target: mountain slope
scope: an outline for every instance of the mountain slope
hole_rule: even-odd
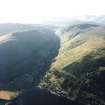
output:
[[[59,35],[61,38],[61,48],[60,48],[58,56],[56,57],[56,61],[52,64],[49,72],[47,72],[45,76],[39,86],[40,87],[46,88],[55,94],[61,95],[73,100],[77,100],[85,105],[89,105],[87,104],[94,105],[98,105],[99,103],[102,105],[104,105],[105,103],[104,94],[105,93],[101,94],[103,92],[102,88],[105,88],[105,85],[104,87],[101,77],[101,75],[103,75],[102,77],[105,81],[104,75],[105,67],[105,27],[103,26],[94,25],[88,24],[79,24],[81,25],[76,25],[72,27],[70,27],[61,32],[61,35]],[[100,79],[100,82],[96,80]],[[99,84],[99,83],[101,83],[103,84]],[[96,90],[94,89],[97,88]]]
[[[37,30],[33,31],[18,32],[4,35],[2,36],[0,36],[0,38],[3,37],[0,44],[0,89],[7,90],[17,90],[26,89],[37,85],[40,80],[40,78],[42,78],[44,74],[48,69],[50,65],[53,60],[53,58],[57,55],[59,47],[59,39],[52,31],[47,29],[46,31],[44,28],[44,31]]]

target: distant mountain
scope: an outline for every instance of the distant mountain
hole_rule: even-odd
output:
[[[91,16],[86,16],[84,20],[85,22],[92,23],[96,24],[105,25],[105,15],[100,16],[96,16],[92,15],[94,16],[89,15]]]
[[[34,24],[25,24],[13,23],[15,24],[11,23],[7,23],[3,24],[0,24],[0,35],[3,35],[7,33],[18,32],[20,32],[32,30],[39,30],[44,31],[45,29],[48,30],[46,29],[50,30],[55,29],[55,26],[48,25]]]
[[[50,20],[45,22],[45,24],[50,25],[62,27],[69,26],[71,26],[83,23],[88,24],[94,24],[101,25],[105,25],[105,15],[100,16],[90,15],[86,15],[84,16],[80,16],[73,18],[56,18],[50,19]]]
[[[7,23],[5,24],[0,24],[0,34],[3,34],[13,32],[21,31],[33,29],[34,27],[27,25],[19,24],[15,24]]]

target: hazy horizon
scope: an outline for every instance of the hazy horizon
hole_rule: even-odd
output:
[[[105,4],[104,0],[77,0],[79,1],[75,0],[12,0],[6,1],[8,0],[0,0],[0,23],[21,23],[30,24],[34,23],[36,24],[56,21],[65,20],[73,20],[75,19],[80,20],[84,20],[88,18],[86,17],[97,16],[105,15],[104,11],[105,9],[104,2]]]

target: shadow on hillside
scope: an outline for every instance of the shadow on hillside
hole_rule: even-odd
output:
[[[95,73],[97,74],[97,72],[101,72],[101,68],[105,67],[105,57],[101,57],[100,55],[100,58],[95,59],[90,55],[85,56],[82,60],[83,61],[78,62],[75,62],[71,64],[63,69],[64,71],[64,73],[61,72],[61,74],[59,73],[58,77],[63,76],[65,76],[65,79],[62,85],[62,88],[66,90],[67,90],[71,87],[73,87],[73,91],[74,90],[76,89],[74,87],[78,88],[79,87],[81,82],[83,82],[84,79],[87,78],[88,75],[91,75]],[[57,72],[56,74],[58,74]]]
[[[43,31],[34,31],[18,32],[13,34],[11,40],[8,41],[4,43],[0,44],[0,89],[3,90],[16,90],[27,89],[37,85],[40,81],[41,78],[45,75],[46,71],[48,71],[52,62],[53,62],[58,53],[60,45],[60,39],[50,30],[47,30]]]
[[[91,105],[91,104],[95,105],[97,104],[104,103],[105,97],[105,83],[104,85],[105,79],[105,57],[103,57],[101,52],[98,52],[101,54],[96,58],[95,58],[90,54],[86,56],[79,62],[75,62],[64,68],[65,74],[63,74],[60,76],[64,75],[65,77],[65,79],[62,85],[62,88],[67,91],[68,91],[69,95],[69,97],[73,97],[75,98],[76,96],[76,100],[79,102],[83,103],[85,105],[87,103]],[[70,73],[71,75],[68,74]],[[70,90],[72,91],[69,91]]]
[[[99,58],[95,59],[90,55],[92,54],[88,55],[84,57],[83,57],[82,61],[79,62],[75,62],[64,68],[65,73],[66,72],[69,72],[76,76],[76,77],[80,77],[79,78],[84,74],[91,72],[93,72],[97,70],[101,67],[105,67],[105,57],[101,57],[101,54]]]
[[[21,105],[19,104],[24,105],[82,105],[76,102],[71,101],[63,97],[60,97],[52,94],[46,90],[43,90],[38,88],[34,88],[34,89],[29,90],[26,92],[25,92],[18,97],[14,100],[10,101],[9,104],[6,105]]]

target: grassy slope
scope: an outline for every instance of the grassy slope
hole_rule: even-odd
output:
[[[48,89],[54,93],[59,95],[63,95],[73,100],[78,99],[79,95],[80,97],[81,92],[80,90],[83,79],[84,79],[85,83],[87,81],[87,77],[84,76],[90,73],[99,71],[100,69],[104,70],[105,68],[105,31],[105,27],[100,27],[102,26],[96,27],[91,27],[90,25],[90,28],[86,29],[87,30],[83,29],[85,31],[81,31],[80,27],[75,29],[74,28],[69,30],[65,32],[63,32],[63,34],[61,37],[61,47],[58,55],[55,62],[52,64],[51,69],[46,75],[44,79],[42,81],[40,85],[41,86]],[[82,32],[80,32],[76,35],[73,34],[74,31],[77,31],[77,29]],[[85,92],[89,93],[86,91],[85,91]]]

